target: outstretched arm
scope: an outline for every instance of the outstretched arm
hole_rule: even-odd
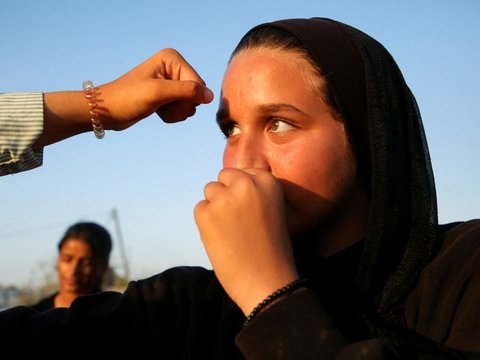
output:
[[[184,120],[194,114],[198,105],[213,101],[213,94],[199,75],[175,49],[163,49],[136,67],[115,80],[95,87],[98,108],[96,110],[104,129],[121,131],[156,112],[164,121],[170,123]],[[32,169],[41,165],[43,161],[43,147],[81,133],[93,131],[90,112],[90,107],[83,91],[80,89],[76,91],[63,91],[44,93],[24,93],[0,94],[0,175],[9,174]]]
[[[178,52],[172,49],[165,49],[160,51],[147,60],[114,81],[96,87],[96,93],[98,101],[98,112],[104,128],[118,131],[126,129],[141,120],[156,112],[166,122],[175,122],[184,120],[194,114],[198,105],[211,102],[214,94],[205,86],[205,82]],[[42,147],[83,132],[92,131],[88,104],[83,91],[61,91],[44,94],[44,131],[35,143],[34,148]]]

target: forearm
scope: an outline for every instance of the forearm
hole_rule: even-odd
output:
[[[204,82],[196,72],[176,50],[164,49],[114,81],[95,87],[96,108],[92,107],[81,89],[77,91],[63,91],[44,93],[32,93],[0,94],[0,175],[10,174],[35,168],[41,165],[43,160],[43,147],[81,133],[89,131],[93,133],[91,110],[98,114],[103,129],[121,131],[156,112],[165,122],[172,123],[184,120],[193,115],[198,105],[209,103],[213,100],[213,93],[206,87]]]
[[[62,91],[58,92],[44,93],[44,131],[33,145],[34,149],[43,147],[75,135],[92,130],[92,125],[90,120],[88,103],[82,91]]]

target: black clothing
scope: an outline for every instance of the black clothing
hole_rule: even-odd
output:
[[[480,316],[477,308],[480,289],[480,252],[477,247],[480,236],[480,220],[459,224],[447,233],[439,233],[443,243],[442,249],[422,273],[421,280],[405,302],[409,329],[395,325],[380,318],[364,304],[353,286],[355,274],[352,270],[363,247],[356,245],[325,260],[315,269],[311,270],[311,289],[300,289],[263,311],[242,329],[244,316],[237,306],[227,296],[211,270],[193,267],[173,268],[153,277],[130,283],[123,295],[113,292],[105,292],[77,298],[69,310],[57,309],[40,313],[25,307],[14,308],[0,313],[0,342],[2,351],[19,355],[46,355],[58,354],[58,358],[111,358],[115,356],[131,356],[135,358],[166,359],[240,359],[244,358],[265,359],[333,359],[395,359],[468,359],[467,353],[462,353],[452,348],[480,352]]]
[[[58,293],[59,292],[56,292],[52,294],[40,300],[40,301],[33,305],[31,305],[31,307],[38,311],[46,311],[55,307],[54,301],[55,297]]]
[[[480,220],[440,226],[438,235],[443,247],[429,265],[422,271],[419,282],[403,303],[408,326],[400,326],[379,317],[349,286],[343,287],[340,281],[353,282],[337,272],[340,264],[347,265],[353,259],[348,250],[327,260],[317,283],[322,282],[316,294],[306,291],[298,292],[263,312],[247,327],[242,330],[237,340],[247,358],[276,358],[279,350],[283,351],[282,359],[318,359],[322,358],[342,360],[375,359],[480,359],[480,313],[478,309],[480,293]],[[338,349],[337,357],[327,357]],[[336,265],[331,265],[330,260],[335,260]],[[260,351],[264,357],[257,357]]]
[[[171,269],[150,278],[130,283],[123,295],[115,292],[105,292],[77,298],[68,309],[58,308],[36,314],[31,308],[23,307],[6,310],[0,315],[0,346],[2,353],[15,354],[17,358],[34,355],[40,358],[44,355],[55,358],[75,359],[85,358],[106,359],[129,356],[136,359],[237,359],[242,357],[234,342],[235,337],[243,325],[244,317],[242,313],[225,293],[215,277],[212,271],[196,267],[183,267]]]

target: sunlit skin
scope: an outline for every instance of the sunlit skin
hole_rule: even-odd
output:
[[[106,264],[98,259],[92,258],[91,248],[88,243],[80,239],[74,238],[69,238],[63,245],[58,256],[57,265],[59,284],[60,289],[58,294],[55,298],[55,307],[69,307],[72,301],[80,295],[89,294],[98,289],[101,283],[104,274],[106,270]]]
[[[217,181],[207,184],[204,191],[205,199],[196,206],[195,213],[201,236],[217,276],[227,292],[246,314],[269,294],[298,277],[292,250],[292,238],[296,243],[315,244],[313,248],[319,256],[328,256],[358,241],[364,236],[368,217],[368,202],[357,176],[356,161],[343,124],[330,106],[326,104],[319,92],[320,80],[309,63],[297,54],[278,50],[250,50],[234,56],[225,73],[218,116],[220,126],[227,137],[222,170]]]
[[[307,232],[313,232],[323,236],[334,229],[326,229],[331,215],[337,216],[340,207],[351,206],[350,199],[356,184],[356,162],[346,135],[343,122],[334,118],[332,108],[325,103],[319,95],[316,75],[310,65],[301,58],[279,61],[280,55],[267,51],[250,53],[234,59],[225,76],[222,101],[219,112],[219,122],[228,138],[224,154],[224,168],[248,169],[253,168],[268,171],[281,182],[284,193],[288,228],[291,236],[300,237]],[[350,244],[342,244],[343,238],[328,242],[324,239],[318,245],[321,255],[329,255]]]

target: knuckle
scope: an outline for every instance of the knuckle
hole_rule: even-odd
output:
[[[196,82],[192,81],[187,81],[183,83],[183,91],[186,97],[186,98],[193,99],[197,99],[203,90],[202,90],[200,85]]]
[[[175,49],[170,47],[166,47],[168,48],[165,48],[160,51],[163,55],[178,56],[179,54],[179,52]]]

